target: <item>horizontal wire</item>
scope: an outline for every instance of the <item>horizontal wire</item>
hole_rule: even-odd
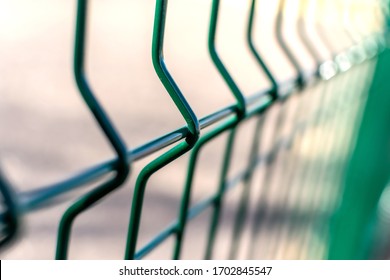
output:
[[[21,192],[17,194],[19,207],[22,214],[45,206],[50,199],[77,189],[80,187],[93,182],[113,171],[117,163],[116,158],[98,164],[62,181],[30,191]],[[128,158],[135,162],[178,142],[186,138],[188,131],[187,127],[182,127],[174,131],[140,146],[128,152]],[[202,130],[221,121],[230,117],[234,117],[236,113],[236,105],[230,105],[205,117],[200,120],[200,127]],[[251,109],[248,111],[252,114],[263,107],[263,110],[273,104],[271,102],[265,104],[257,104],[265,98],[270,100],[269,95],[272,89],[264,89],[246,99],[247,105]],[[291,91],[285,93],[286,95],[292,92],[295,88],[295,79],[288,79],[281,86]]]
[[[141,259],[148,255],[150,252],[174,234],[175,234],[177,230],[179,225],[179,221],[175,220],[137,251],[135,255],[135,259]],[[285,148],[290,145],[290,144],[296,136],[297,133],[305,128],[308,124],[307,123],[299,126],[287,137],[284,137],[278,140],[270,151],[264,155],[260,155],[256,157],[253,168],[256,169],[262,164],[268,162],[272,155],[278,150]],[[192,220],[198,216],[202,213],[208,208],[212,206],[215,202],[217,198],[217,194],[208,197],[197,203],[190,208],[187,216],[186,221]],[[231,179],[227,181],[226,188],[224,192],[225,193],[232,189],[245,179],[248,175],[250,171],[244,169]],[[307,78],[313,80],[310,76],[306,75]],[[295,89],[295,86],[290,87],[291,90]],[[316,73],[312,71],[313,75]]]
[[[16,197],[20,214],[22,214],[51,205],[52,199],[78,189],[83,186],[92,183],[109,174],[115,169],[118,159],[114,158],[97,164],[83,171],[64,180],[30,191],[23,191],[16,194]],[[260,110],[265,109],[280,101],[282,102],[289,97],[292,93],[297,92],[299,86],[295,77],[290,78],[278,83],[280,99],[272,100],[270,97],[273,90],[272,88],[263,89],[252,95],[246,98],[246,104],[249,109],[247,119]],[[127,155],[129,160],[136,161],[140,160],[176,143],[186,138],[189,132],[188,128],[184,126],[169,133],[146,143],[129,151]],[[233,104],[208,115],[199,120],[200,129],[202,130],[230,117],[236,117],[237,108],[237,104]],[[317,73],[318,68],[304,71],[303,75],[307,83],[310,84],[316,81],[326,79]],[[258,103],[265,98],[268,98],[270,102],[264,104]],[[327,81],[338,75],[334,75],[326,78]]]

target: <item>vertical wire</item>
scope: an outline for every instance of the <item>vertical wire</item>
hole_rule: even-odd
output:
[[[134,190],[127,236],[125,252],[125,259],[134,259],[136,255],[137,243],[140,227],[142,212],[144,197],[148,181],[152,175],[164,167],[191,150],[198,140],[200,131],[199,122],[196,116],[169,72],[165,65],[163,54],[165,28],[168,0],[156,0],[154,28],[153,31],[152,54],[152,60],[156,73],[173,101],[185,120],[189,131],[185,141],[172,148],[167,152],[163,154],[145,166],[141,171],[137,178]]]
[[[63,259],[67,258],[71,233],[72,225],[77,216],[88,209],[98,201],[122,185],[128,177],[130,170],[127,153],[127,149],[125,144],[121,137],[98,102],[91,90],[85,77],[84,70],[84,56],[85,48],[86,26],[88,4],[88,0],[79,0],[77,8],[76,30],[75,37],[74,64],[74,72],[75,78],[79,91],[85,102],[118,156],[118,160],[115,167],[115,175],[107,181],[103,183],[96,188],[79,199],[66,210],[61,219],[58,231],[56,254],[56,259]]]
[[[243,180],[243,187],[240,199],[239,200],[239,205],[236,214],[234,224],[232,243],[230,247],[229,259],[236,259],[238,252],[249,207],[251,188],[252,188],[254,172],[256,168],[259,153],[260,139],[261,133],[263,129],[265,121],[265,116],[259,116],[256,125],[252,143],[250,150],[250,154],[246,170],[247,170]]]

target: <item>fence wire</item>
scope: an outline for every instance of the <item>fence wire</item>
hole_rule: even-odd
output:
[[[269,67],[273,54],[263,53],[253,37],[261,33],[262,27],[256,25],[257,14],[265,1],[248,0],[247,28],[242,32],[253,59],[269,81],[271,87],[246,97],[230,72],[217,46],[221,5],[224,0],[212,0],[207,44],[211,59],[234,98],[235,103],[201,118],[197,116],[164,60],[164,42],[168,0],[156,0],[152,46],[152,61],[156,73],[186,125],[138,147],[129,147],[95,95],[85,72],[85,58],[89,0],[77,0],[73,72],[76,84],[81,96],[115,153],[115,158],[97,164],[71,177],[31,191],[18,192],[13,184],[6,179],[7,174],[0,173],[0,187],[3,204],[1,216],[2,235],[0,245],[6,245],[17,237],[23,216],[53,205],[62,197],[93,182],[102,181],[90,191],[77,198],[63,214],[58,229],[55,259],[68,259],[73,224],[77,218],[123,185],[129,177],[135,177],[128,227],[126,245],[123,249],[125,259],[142,259],[168,239],[173,237],[172,259],[181,259],[188,224],[206,211],[211,211],[210,221],[201,229],[208,233],[203,256],[207,260],[215,257],[215,247],[227,194],[234,189],[238,190],[239,196],[232,223],[232,242],[228,245],[228,259],[237,259],[246,237],[250,245],[245,258],[293,258],[312,259],[333,258],[368,257],[358,253],[353,245],[362,240],[351,238],[356,243],[347,244],[348,240],[340,231],[340,224],[353,217],[349,194],[354,192],[345,176],[363,167],[353,168],[355,161],[355,146],[359,147],[361,136],[360,124],[367,116],[366,104],[371,95],[388,93],[380,83],[373,88],[371,81],[383,80],[389,65],[384,62],[387,55],[387,27],[388,1],[351,1],[279,0],[275,23],[275,35],[279,46],[294,70],[295,76],[283,81]],[[142,220],[143,204],[150,179],[185,154],[189,154],[185,180],[176,219],[146,244],[139,244],[140,224]],[[191,203],[197,166],[202,150],[221,135],[226,135],[221,169],[216,167],[215,172],[220,172],[218,186],[212,195],[197,203]],[[229,176],[238,130],[250,120],[255,121],[246,168],[234,176]],[[314,69],[306,69],[295,46],[291,46],[291,34],[286,34],[286,24],[291,24],[289,17],[292,2],[296,4],[298,15],[293,19],[301,45],[316,63]],[[367,216],[377,207],[383,187],[383,179],[369,205],[358,213]],[[156,157],[145,165],[139,174],[133,173],[133,164],[152,155]],[[369,228],[371,219],[367,218],[347,234],[359,236],[363,226]],[[265,127],[271,128],[270,142],[263,139]],[[369,181],[358,189],[364,194],[370,186]],[[244,229],[249,220],[250,231],[245,237]],[[342,255],[340,247],[349,248],[348,254]],[[254,174],[260,170],[263,175],[259,181]],[[359,19],[365,21],[363,30]],[[251,205],[250,200],[256,200],[255,206]],[[378,61],[382,68],[376,71]],[[18,246],[17,239],[11,246]],[[373,108],[370,118],[376,114]]]

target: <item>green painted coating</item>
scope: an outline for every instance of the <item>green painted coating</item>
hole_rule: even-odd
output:
[[[327,210],[321,218],[316,220],[313,226],[313,230],[320,239],[325,240],[329,242],[329,222],[331,215],[335,210],[335,203],[337,206],[337,201],[335,202],[334,197],[339,197],[342,193],[342,187],[341,180],[346,171],[346,166],[350,157],[353,146],[356,139],[356,125],[359,123],[360,115],[366,100],[368,81],[372,74],[372,67],[366,67],[374,64],[374,61],[368,61],[364,65],[356,69],[351,74],[338,76],[343,80],[343,84],[336,84],[337,88],[341,88],[340,92],[345,94],[335,93],[333,99],[328,106],[336,109],[329,115],[325,121],[333,123],[333,129],[325,140],[327,144],[324,148],[326,152],[323,163],[317,167],[318,173],[316,185],[320,187],[323,182],[332,182],[331,187],[318,192],[316,200],[318,204],[322,203]],[[332,151],[340,145],[347,147],[339,157],[339,161],[331,165],[332,159]],[[313,241],[313,235],[305,242],[309,245]],[[311,246],[312,250],[316,251],[316,246]],[[350,121],[355,119],[355,123]]]
[[[183,142],[176,146],[153,161],[143,168],[137,179],[134,191],[130,218],[129,227],[127,238],[127,242],[125,254],[125,260],[134,259],[135,257],[137,242],[142,211],[142,207],[144,198],[145,191],[149,178],[155,173],[159,170],[179,157],[189,151],[193,147],[189,143]]]
[[[236,115],[229,118],[207,133],[200,138],[192,150],[187,173],[186,181],[181,201],[181,204],[178,215],[178,220],[169,226],[159,234],[155,238],[136,253],[134,254],[136,260],[143,257],[167,238],[175,233],[176,240],[173,257],[175,259],[179,259],[182,247],[182,240],[185,233],[187,222],[197,216],[207,208],[212,206],[214,201],[217,199],[218,193],[195,205],[190,210],[189,205],[191,194],[193,179],[199,153],[204,145],[208,143],[223,133],[237,125],[240,120],[239,120]],[[245,120],[262,113],[272,105],[272,98],[265,98],[263,103],[258,104],[256,107],[249,111],[245,118]]]
[[[165,231],[161,232],[153,241],[146,245],[144,250],[148,252],[153,248],[157,247],[162,241],[172,234],[176,234],[176,241],[174,251],[174,259],[179,259],[182,245],[182,239],[184,235],[187,221],[191,218],[189,215],[189,202],[190,202],[193,179],[196,166],[198,155],[203,146],[211,141],[224,132],[235,127],[242,120],[235,116],[230,118],[200,138],[192,149],[189,164],[184,191],[182,196],[181,205],[178,217],[178,221],[171,226]],[[145,173],[152,174],[162,166],[158,167],[152,166],[142,174],[144,170],[141,173],[137,180],[137,181],[133,203],[128,240],[125,259],[137,259],[136,242],[141,214],[143,199],[146,183],[150,176]],[[265,99],[263,103],[260,104],[246,115],[245,120],[263,112],[272,105],[272,99]],[[218,192],[213,198],[209,200],[206,206],[212,206],[214,201],[218,200],[222,193]],[[201,202],[193,207],[196,207],[203,204]],[[168,160],[170,157],[168,154],[165,158]],[[224,188],[222,195],[227,191]],[[156,166],[157,162],[151,162]],[[132,253],[128,253],[130,249]],[[160,158],[155,161],[160,161]],[[139,181],[144,179],[144,182]]]
[[[135,258],[139,228],[141,219],[143,200],[147,183],[150,177],[159,170],[187,152],[193,147],[198,140],[200,131],[199,122],[192,110],[167,69],[163,57],[163,49],[165,26],[168,0],[157,0],[156,3],[154,26],[152,48],[152,58],[155,69],[158,76],[186,121],[190,132],[185,143],[182,143],[171,149],[144,167],[138,177],[135,187],[130,217],[129,228],[127,238],[127,243],[125,253],[125,259],[133,259]]]
[[[156,4],[154,26],[152,48],[152,59],[155,70],[159,78],[187,123],[191,136],[192,137],[187,137],[187,141],[191,141],[196,142],[199,136],[200,130],[198,119],[188,103],[166,67],[163,54],[163,49],[165,28],[168,0],[156,0]]]
[[[208,237],[206,250],[205,257],[206,260],[212,259],[212,256],[219,224],[220,217],[223,204],[223,200],[225,192],[227,180],[228,173],[231,161],[233,150],[235,138],[236,136],[237,128],[235,125],[230,131],[228,137],[227,143],[223,160],[223,164],[220,177],[219,186],[217,193],[216,198],[213,202],[213,208],[212,215],[210,223],[210,228]]]
[[[238,102],[237,107],[237,112],[240,118],[244,117],[246,113],[246,103],[245,98],[243,94],[232,77],[229,73],[224,64],[220,58],[217,52],[215,44],[218,18],[219,14],[220,0],[213,0],[210,21],[208,41],[208,47],[210,55],[215,65],[229,87]]]
[[[260,231],[265,228],[269,218],[269,213],[271,209],[267,207],[267,198],[271,190],[272,181],[274,177],[277,165],[278,154],[280,153],[281,146],[276,144],[270,152],[264,166],[265,170],[265,176],[260,184],[261,190],[257,199],[257,206],[255,210],[254,216],[254,220],[251,229],[251,235],[252,245],[249,252],[249,258],[252,259],[254,258],[256,252],[256,248],[264,249],[264,247],[258,245],[258,236]],[[284,124],[287,120],[286,118],[288,107],[286,102],[284,102],[279,105],[279,108],[274,108],[278,110],[276,120],[272,134],[272,139],[275,139],[276,142],[280,140],[282,136],[282,129]]]
[[[317,162],[310,162],[306,159],[295,158],[289,165],[286,172],[286,179],[281,185],[286,185],[286,189],[282,191],[284,198],[281,204],[285,206],[285,210],[279,210],[283,213],[287,214],[281,218],[280,224],[285,225],[279,229],[275,237],[275,246],[270,250],[273,251],[283,252],[287,248],[283,247],[283,242],[278,242],[278,240],[297,240],[301,235],[305,225],[311,221],[307,218],[310,213],[305,214],[307,205],[303,206],[299,203],[299,199],[314,188],[319,188],[320,186],[313,187],[313,181],[308,182],[310,187],[302,182],[302,177],[308,177],[306,175],[310,169],[316,172],[309,172],[315,177],[309,177],[312,179],[319,176],[321,171]],[[301,139],[304,137],[305,130],[310,129],[310,126],[299,132],[293,139],[294,150],[300,149],[299,147],[302,143]],[[324,136],[320,139],[315,138],[316,134],[309,139],[311,140],[309,145],[313,145],[323,146],[327,145],[327,140],[324,139]],[[319,99],[319,104],[307,105],[302,105],[308,107],[322,108],[328,106],[323,100]],[[327,87],[328,90],[321,93],[321,97],[330,96],[329,87]],[[312,215],[318,215],[317,211],[313,210],[318,207],[318,204],[311,207]],[[320,128],[317,124],[317,128],[313,131],[318,134]],[[300,161],[304,161],[303,166]],[[318,110],[319,112],[323,112],[323,110]],[[315,218],[320,219],[320,217],[318,216]],[[320,148],[325,150],[325,147]],[[309,115],[308,118],[313,117]],[[318,142],[315,140],[321,140]]]
[[[324,150],[327,143],[324,138],[321,128],[326,117],[324,108],[328,105],[326,102],[329,97],[333,97],[332,92],[333,87],[331,85],[334,80],[326,81],[318,88],[313,97],[317,97],[313,104],[307,106],[318,108],[313,116],[306,116],[309,118],[309,122],[303,131],[301,131],[295,144],[298,148],[304,148],[304,143],[302,142],[305,132],[311,132],[312,134],[310,141],[305,145],[308,145],[308,150],[311,150],[316,147],[320,147]],[[303,158],[304,159],[299,158],[294,160],[293,166],[291,166],[287,181],[291,182],[290,188],[294,188],[297,192],[295,197],[303,195],[307,188],[313,189],[313,178],[319,176],[318,172],[317,172],[319,164]],[[286,219],[287,227],[282,235],[286,235],[290,236],[297,235],[298,228],[310,222],[310,218],[318,216],[318,211],[314,211],[304,216],[299,216],[299,213],[304,213],[304,209],[298,204],[296,212],[298,212],[298,219],[293,219],[294,214],[287,218]],[[316,205],[315,198],[312,196],[312,209],[315,209]],[[296,170],[298,174],[294,174],[294,170]],[[287,196],[285,200],[289,200]],[[304,250],[302,246],[300,250]],[[316,186],[318,189],[320,186]]]
[[[357,137],[357,141],[348,165],[346,174],[342,181],[344,192],[341,200],[341,204],[332,222],[330,232],[331,242],[328,257],[331,259],[355,259],[368,258],[372,257],[369,247],[372,245],[373,237],[372,231],[376,224],[376,215],[377,207],[380,195],[383,189],[388,183],[389,165],[388,153],[383,153],[383,147],[388,147],[389,136],[387,127],[389,123],[388,105],[389,101],[388,97],[385,93],[389,91],[389,84],[385,75],[388,71],[390,63],[389,54],[388,50],[378,57],[378,61],[375,72],[374,79],[369,90],[367,103]]]
[[[281,178],[274,176],[274,180],[269,187],[271,189],[278,189],[280,193],[278,199],[280,204],[277,209],[272,211],[272,207],[270,207],[268,222],[272,222],[273,217],[278,217],[278,223],[275,226],[273,237],[273,240],[267,244],[268,251],[275,253],[280,245],[280,240],[283,240],[284,229],[285,229],[288,222],[293,220],[296,224],[296,219],[295,217],[297,214],[295,210],[298,206],[291,209],[290,201],[293,196],[295,189],[291,183],[293,178],[298,175],[297,168],[296,170],[297,161],[294,155],[296,142],[298,142],[302,133],[297,127],[299,123],[300,116],[308,106],[307,101],[308,97],[312,97],[313,93],[311,91],[309,96],[308,92],[304,97],[300,97],[298,101],[300,103],[288,110],[290,111],[285,120],[287,125],[291,127],[288,134],[292,137],[284,143],[284,147],[281,147],[275,163],[278,169],[277,173]],[[289,107],[294,106],[290,104],[285,105]],[[282,215],[278,216],[278,212],[283,213]],[[294,102],[290,100],[286,102]],[[291,171],[295,169],[295,173]]]
[[[127,149],[125,144],[112,124],[107,115],[94,96],[85,78],[84,71],[85,32],[86,28],[87,6],[88,0],[79,0],[77,10],[77,18],[75,38],[74,67],[74,72],[77,85],[81,94],[84,99],[86,104],[90,110],[112,146],[117,154],[118,160],[115,169],[115,173],[114,177],[103,183],[92,191],[78,199],[73,205],[66,210],[61,219],[58,232],[57,242],[56,259],[63,259],[67,258],[72,224],[77,216],[92,206],[98,201],[113,191],[124,183],[129,173],[129,165],[127,157]]]
[[[257,166],[257,160],[259,152],[260,144],[260,139],[261,133],[263,129],[266,117],[266,116],[259,116],[256,125],[253,139],[249,157],[248,164],[246,169],[247,173],[243,180],[243,187],[240,200],[235,219],[234,225],[232,242],[229,254],[229,259],[237,259],[238,250],[239,250],[244,227],[248,211],[250,194],[253,182],[253,176]]]
[[[300,11],[298,20],[297,24],[298,30],[298,34],[301,40],[309,53],[314,60],[318,69],[319,69],[322,63],[323,63],[323,59],[316,45],[312,40],[308,33],[306,21],[309,9],[309,1],[311,0],[300,0],[299,3],[299,7]]]
[[[288,45],[283,35],[283,25],[285,8],[286,0],[280,0],[279,3],[277,15],[275,28],[277,41],[290,62],[294,68],[296,72],[297,82],[299,87],[303,87],[305,83],[304,75],[303,73],[304,71],[298,60]]]
[[[215,129],[200,139],[192,152],[189,164],[185,188],[184,189],[181,206],[179,214],[179,222],[176,234],[176,242],[174,254],[174,259],[179,259],[182,245],[182,241],[185,229],[187,219],[187,215],[190,201],[192,184],[198,155],[203,145],[207,143],[231,127],[233,129],[238,124],[239,118],[237,120]],[[241,92],[234,86],[235,82],[234,81],[227,71],[215,50],[215,37],[217,26],[219,7],[219,1],[213,1],[209,33],[209,48],[210,54],[221,75],[225,78],[225,80],[230,87],[234,96],[236,97],[237,103],[237,107],[240,108],[240,104],[245,107],[245,100]],[[271,81],[273,88],[270,93],[272,100],[276,100],[277,83],[268,69],[256,51],[254,50],[257,59],[264,71]],[[248,27],[248,43],[253,46],[252,40],[252,36],[254,12],[254,8],[255,0],[251,8],[251,10]],[[218,200],[224,193],[223,188],[217,195]],[[239,113],[238,111],[240,119],[240,110]]]
[[[229,136],[225,153],[225,158],[222,170],[218,192],[209,203],[213,208],[213,213],[206,252],[206,258],[211,258],[219,223],[219,218],[222,207],[223,198],[226,191],[227,175],[229,168],[237,124],[246,116],[246,102],[243,95],[221,61],[215,49],[215,40],[219,7],[219,1],[213,1],[209,37],[209,50],[212,58],[219,71],[229,86],[237,100],[237,108],[238,118],[233,118],[212,130],[196,142],[200,130],[198,122],[173,79],[170,75],[164,63],[162,51],[167,1],[157,1],[152,55],[155,68],[158,75],[185,119],[190,133],[186,143],[182,143],[172,149],[146,166],[138,177],[134,193],[125,257],[127,259],[133,259],[137,256],[136,249],[139,226],[141,219],[143,199],[148,179],[156,172],[191,149],[195,145],[190,158],[186,184],[184,189],[178,222],[171,228],[163,232],[144,248],[149,251],[156,247],[168,236],[172,234],[176,234],[176,242],[174,252],[174,258],[179,259],[182,246],[182,241],[188,219],[189,204],[193,178],[199,152],[204,145],[225,131],[230,130]],[[248,198],[248,191],[253,165],[253,160],[251,156],[251,166],[247,168],[249,172],[243,181],[248,183],[247,187],[243,189],[240,206],[237,213],[234,234],[236,242],[231,245],[231,257],[236,255],[243,217],[246,211],[246,202]],[[274,88],[278,85],[254,47],[252,40],[254,15],[256,1],[252,1],[248,26],[248,42],[257,61],[266,73]],[[254,151],[259,148],[254,144],[259,140],[256,135],[252,149]],[[270,90],[271,95],[275,100],[274,91]]]
[[[313,215],[319,215],[315,218],[322,220],[317,211],[315,211],[317,205],[312,205],[313,213],[304,214],[305,212],[305,208],[299,204],[299,199],[312,189],[321,187],[321,185],[314,185],[312,181],[307,182],[312,185],[308,189],[304,189],[307,185],[296,181],[299,175],[299,169],[301,168],[303,172],[302,176],[309,171],[315,171],[310,174],[312,179],[320,176],[324,168],[319,167],[322,163],[314,162],[308,163],[306,167],[300,167],[299,162],[300,160],[294,159],[290,166],[287,177],[288,187],[284,192],[284,200],[283,205],[286,205],[286,213],[290,213],[281,221],[286,226],[279,230],[278,235],[275,240],[281,239],[282,240],[288,238],[288,239],[297,240],[302,234],[302,227],[308,223],[309,223],[308,216]],[[315,107],[323,108],[327,107],[323,97],[334,98],[335,95],[329,87],[329,81],[327,81],[325,85],[326,87],[320,92],[321,96],[319,104]],[[317,126],[317,130],[313,134],[310,145],[316,144],[321,147],[320,150],[325,150],[329,143],[325,140],[323,134],[321,139],[317,139],[316,136],[321,133],[320,130],[321,126]],[[299,145],[302,144],[301,140],[305,131],[301,131],[297,136],[296,143],[293,145],[299,149]],[[319,116],[324,116],[324,110],[319,110]],[[276,250],[283,251],[284,248],[277,246]],[[332,134],[331,139],[337,138],[336,135]],[[294,211],[288,211],[292,206],[294,207]],[[307,104],[303,104],[303,108],[307,106]],[[306,158],[301,160],[309,161]],[[330,132],[326,134],[329,136]],[[318,142],[315,140],[321,140]]]
[[[253,40],[255,13],[257,0],[252,0],[248,19],[247,36],[247,42],[251,52],[256,60],[263,70],[270,82],[272,87],[272,94],[271,92],[272,98],[276,100],[278,97],[278,84],[275,78],[257,50]]]
[[[130,160],[139,159],[169,146],[170,150],[147,164],[138,176],[134,190],[125,254],[125,259],[137,259],[143,257],[172,235],[176,238],[173,253],[173,259],[180,259],[186,228],[189,220],[211,207],[212,211],[205,258],[212,258],[218,231],[224,198],[228,190],[242,182],[243,186],[233,229],[233,241],[230,248],[230,259],[237,256],[251,190],[253,172],[259,165],[259,147],[265,110],[281,101],[274,132],[274,144],[266,159],[266,176],[261,183],[262,190],[252,231],[252,250],[259,248],[254,237],[271,218],[271,205],[267,205],[267,193],[274,183],[276,168],[287,171],[282,183],[288,188],[282,190],[283,199],[287,199],[293,191],[289,183],[297,184],[297,168],[317,177],[319,181],[331,178],[335,181],[343,173],[328,162],[332,159],[329,153],[337,143],[352,141],[347,132],[336,135],[341,123],[334,119],[351,113],[348,109],[357,98],[352,93],[359,90],[359,83],[351,80],[352,74],[343,77],[340,73],[334,83],[322,93],[327,97],[326,103],[315,104],[319,112],[311,126],[321,125],[332,120],[332,132],[323,139],[316,134],[312,143],[326,141],[326,162],[322,164],[306,164],[294,160],[290,147],[294,143],[299,149],[302,135],[307,128],[292,129],[286,145],[282,129],[284,125],[299,125],[299,117],[287,118],[290,107],[290,100],[278,98],[278,83],[257,50],[253,42],[256,0],[251,2],[246,33],[246,41],[255,60],[264,71],[272,86],[254,102],[246,99],[220,58],[215,47],[220,0],[213,0],[210,19],[208,46],[211,58],[236,99],[236,104],[210,115],[199,121],[165,65],[163,54],[165,24],[168,0],[156,0],[152,49],[152,59],[157,75],[188,125],[143,145],[135,150],[129,151],[90,88],[84,72],[84,58],[88,1],[78,0],[74,61],[74,72],[76,83],[83,99],[115,151],[117,158],[102,164],[49,190],[42,189],[45,193],[39,201],[49,201],[70,190],[77,184],[84,184],[113,171],[110,179],[76,201],[63,215],[58,232],[56,259],[67,259],[72,223],[78,216],[124,183],[129,173]],[[387,108],[389,101],[384,93],[389,91],[385,75],[390,64],[389,50],[379,56],[378,68],[371,89],[355,149],[347,170],[341,207],[334,218],[330,232],[331,242],[329,257],[333,259],[344,258],[369,258],[369,244],[373,235],[369,226],[376,225],[376,213],[379,197],[388,179],[390,159],[383,151],[390,136],[386,128],[390,120]],[[140,227],[144,197],[148,181],[152,175],[191,150],[191,154],[187,171],[187,175],[177,219],[137,252],[137,243]],[[190,207],[191,195],[199,153],[204,146],[225,132],[229,133],[217,192],[203,201]],[[258,118],[247,167],[238,179],[228,180],[227,176],[231,162],[237,130],[243,121],[251,118]],[[9,241],[15,235],[20,215],[19,194],[12,194],[13,188],[0,175],[0,187],[8,212],[0,215],[1,222],[6,221],[9,237],[0,241],[0,245]],[[298,216],[296,221],[295,210],[300,210],[300,204],[292,212],[284,204],[282,208],[286,213],[287,225],[280,229],[273,244],[267,245],[269,250],[279,249],[279,239],[294,237],[293,231],[308,219],[313,219],[316,213],[312,212],[309,218]],[[304,80],[302,68],[281,33],[285,0],[281,0],[277,17],[276,32],[279,43],[296,70],[298,84],[303,86]],[[369,35],[361,34],[364,41],[360,46],[368,54],[366,60],[379,52],[382,34]],[[298,30],[304,44],[319,66],[321,61],[316,47],[307,35],[302,20],[298,22]],[[317,191],[315,199],[324,199],[331,205],[330,190]],[[307,181],[294,195],[299,199],[307,187]],[[200,129],[215,124],[205,135],[200,136]],[[320,218],[314,230],[325,232]],[[369,69],[358,74],[356,79],[362,79],[370,73]],[[303,236],[301,242],[312,242],[311,236]],[[329,50],[334,54],[333,43],[328,42]],[[337,96],[338,91],[347,95]]]
[[[390,157],[388,151],[390,136],[389,124],[390,120],[390,113],[389,109],[390,101],[388,94],[390,87],[386,73],[389,73],[390,59],[390,52],[386,51],[379,56],[375,73],[369,92],[368,98],[359,130],[356,143],[343,182],[343,188],[342,201],[332,221],[330,232],[331,239],[328,257],[332,259],[361,259],[370,257],[369,245],[373,242],[372,226],[376,224],[378,203],[381,193],[388,183],[390,170]]]
[[[195,170],[198,162],[198,157],[201,150],[205,145],[227,130],[233,128],[237,123],[237,117],[226,122],[222,125],[214,129],[203,136],[200,139],[192,151],[190,157],[185,185],[181,201],[181,205],[179,213],[178,226],[176,232],[176,241],[173,259],[179,259],[181,251],[183,238],[185,233],[185,229],[188,216],[188,212],[191,198],[191,194]]]

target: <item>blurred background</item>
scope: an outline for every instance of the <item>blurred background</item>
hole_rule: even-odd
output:
[[[98,163],[114,157],[114,153],[84,103],[75,84],[72,70],[76,6],[76,1],[50,0],[0,0],[0,161],[2,170],[17,191],[28,191],[57,182]],[[347,114],[343,109],[329,114],[339,116],[313,126],[291,142],[288,151],[279,155],[268,192],[264,196],[264,181],[269,170],[265,164],[260,164],[253,177],[247,217],[244,222],[238,258],[273,258],[288,259],[325,257],[328,240],[317,217],[332,211],[337,204],[338,188],[340,174],[335,175],[347,158],[376,63],[374,59],[340,78],[308,88],[305,93],[288,101],[293,108],[286,111],[285,121],[279,137],[290,135],[295,128],[315,114],[319,107],[307,105],[321,103],[319,92],[328,91],[336,98],[326,102],[340,102],[339,95],[347,100],[361,96],[361,102],[351,106]],[[151,46],[155,1],[127,0],[90,0],[89,4],[86,58],[86,71],[91,87],[130,149],[138,147],[185,124],[178,111],[154,71],[151,59]],[[232,94],[209,58],[207,42],[211,4],[210,0],[169,0],[164,51],[169,70],[198,117],[203,117],[235,102]],[[73,229],[69,255],[70,259],[123,259],[134,184],[140,170],[161,152],[134,163],[128,182],[77,219]],[[222,0],[217,38],[218,51],[246,97],[268,88],[272,85],[251,54],[244,39],[251,0]],[[138,245],[144,245],[177,217],[189,158],[186,154],[153,176],[147,186]],[[42,209],[23,216],[22,232],[16,242],[0,253],[1,259],[50,259],[54,257],[57,231],[61,216],[76,198],[97,184],[90,184]],[[275,22],[279,1],[259,1],[256,9],[255,44],[279,82],[295,77],[296,72],[277,42],[275,34]],[[195,203],[216,192],[227,136],[226,132],[205,146],[198,161],[191,204]],[[308,29],[320,16],[335,53],[341,52],[352,44],[340,27],[350,1],[317,1],[316,12],[310,11]],[[233,226],[242,188],[241,184],[226,195],[213,258],[222,259],[229,258],[229,247],[233,239]],[[297,35],[296,22],[301,10],[300,0],[287,0],[283,31],[303,69],[314,69],[316,63]],[[207,211],[189,223],[186,233],[182,257],[186,259],[203,259],[211,211]],[[228,178],[233,178],[246,168],[257,119],[253,117],[239,127]],[[378,8],[369,1],[360,0],[350,7],[354,26],[364,35],[381,28],[382,21]],[[277,141],[274,131],[278,115],[285,105],[275,105],[267,112],[261,133],[260,154],[266,155]],[[173,239],[169,239],[146,258],[171,259]],[[312,31],[312,37],[323,60],[331,59],[333,55],[326,44]],[[323,175],[305,175],[310,163],[314,166],[330,166]],[[259,200],[268,208],[257,230],[252,228],[259,218]],[[325,145],[334,139],[328,135],[344,135],[344,140]],[[326,189],[317,200],[314,189]],[[292,173],[291,168],[296,162],[298,168]],[[345,90],[350,85],[355,90]]]

